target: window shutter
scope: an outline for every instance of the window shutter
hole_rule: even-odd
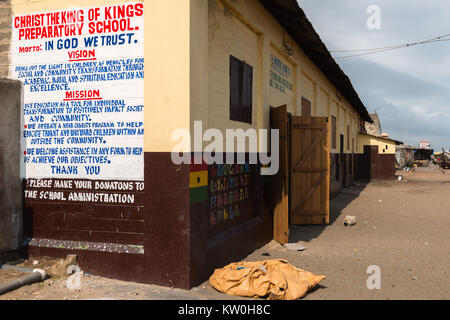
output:
[[[302,106],[301,115],[304,116],[311,116],[311,102],[308,100],[302,97],[302,103],[301,101]]]
[[[230,55],[230,120],[252,124],[253,83],[253,67],[238,59]]]
[[[336,149],[337,145],[337,120],[335,116],[332,116],[331,121],[331,140],[332,148],[335,149]]]
[[[347,150],[350,150],[350,127],[351,126],[347,125]]]
[[[240,118],[240,93],[241,73],[240,68],[241,64],[239,60],[231,56],[230,59],[230,119],[238,121]]]
[[[241,121],[251,124],[252,122],[252,102],[253,91],[252,93],[253,85],[253,68],[247,64],[243,63],[242,91],[241,112]]]

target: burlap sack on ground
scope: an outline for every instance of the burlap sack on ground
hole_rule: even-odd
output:
[[[232,263],[221,269],[216,270],[209,280],[210,284],[219,291],[231,295],[255,298],[266,298],[269,300],[295,300],[304,297],[308,291],[316,286],[325,276],[318,275],[299,269],[295,267],[285,260],[269,260],[260,262],[248,262]]]

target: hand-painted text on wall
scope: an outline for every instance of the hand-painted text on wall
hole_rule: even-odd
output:
[[[278,58],[271,53],[271,59],[270,82],[270,86],[283,93],[286,93],[286,89],[292,91],[293,87],[292,82],[288,81],[291,79],[292,73],[291,68],[289,67]]]
[[[223,165],[211,165],[211,175],[209,183],[210,193],[209,199],[210,219],[211,226],[230,220],[234,219],[240,215],[240,203],[245,200],[249,199],[250,187],[250,167],[248,164],[238,165],[225,164]]]
[[[44,178],[143,181],[143,158],[144,58],[143,33],[144,29],[143,2],[130,3],[99,7],[79,8],[17,16],[13,17],[10,76],[24,83],[24,103],[23,110],[24,178]]]

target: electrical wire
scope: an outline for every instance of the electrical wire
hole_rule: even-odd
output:
[[[344,50],[339,50],[329,51],[332,53],[358,52],[360,53],[343,56],[335,57],[335,59],[341,59],[360,56],[368,55],[376,53],[395,50],[404,48],[408,48],[414,46],[433,43],[438,42],[450,41],[450,39],[444,39],[450,36],[450,34],[443,35],[426,40],[417,42],[403,44],[399,45],[383,47],[367,49]]]
[[[394,48],[408,46],[417,44],[426,43],[432,41],[440,40],[443,38],[449,37],[450,35],[450,34],[446,34],[436,37],[434,37],[430,39],[418,42],[402,44],[393,46],[382,47],[378,48],[365,49],[345,50],[333,50],[329,52],[334,53],[349,52],[366,51],[372,51],[382,49]]]
[[[383,47],[377,48],[365,49],[345,50],[332,50],[329,52],[334,53],[350,52],[365,51],[372,51],[382,49],[394,48],[399,47],[403,47],[405,46],[428,42],[442,39],[447,37],[450,36],[450,34],[445,34],[445,35],[434,37],[430,39],[418,42],[413,43],[409,43],[392,46]]]

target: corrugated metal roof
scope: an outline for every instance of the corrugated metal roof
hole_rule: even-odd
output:
[[[301,8],[299,6],[296,0],[259,0],[260,2],[289,34],[302,49],[307,56],[312,60],[323,73],[360,115],[362,119],[368,122],[374,123],[363,103],[354,88],[350,80],[335,61]]]

